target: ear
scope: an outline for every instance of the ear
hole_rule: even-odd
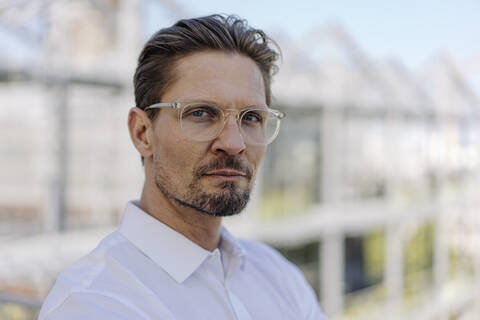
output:
[[[147,116],[146,112],[136,107],[130,109],[128,117],[128,127],[131,139],[135,147],[142,156],[147,160],[152,154],[152,150],[153,128],[151,120]]]

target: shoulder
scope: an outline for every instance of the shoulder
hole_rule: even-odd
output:
[[[298,268],[294,264],[289,261],[280,253],[275,249],[268,245],[260,242],[241,239],[239,242],[246,252],[248,261],[260,267],[281,271],[296,274],[300,272]]]
[[[113,232],[102,240],[96,248],[72,264],[59,275],[43,304],[40,312],[39,319],[65,319],[62,317],[53,317],[54,314],[59,315],[65,310],[71,309],[72,304],[77,306],[81,306],[82,310],[88,310],[84,305],[88,303],[93,309],[95,304],[89,303],[95,301],[110,304],[116,304],[120,303],[119,299],[101,292],[97,292],[91,289],[92,285],[97,281],[104,271],[111,251],[120,246],[127,240],[117,232]]]
[[[301,290],[311,290],[310,286],[306,281],[302,273],[297,266],[289,261],[280,253],[275,249],[268,245],[260,242],[247,240],[240,240],[241,245],[245,249],[247,257],[247,262],[252,267],[258,270],[270,279],[269,280],[279,284],[289,292]]]
[[[299,268],[289,261],[280,253],[272,247],[260,242],[244,240],[239,240],[240,245],[245,249],[249,266],[255,269],[261,273],[265,279],[272,283],[293,305],[297,306],[302,319],[326,319],[320,308],[315,293],[308,282],[307,282]]]
[[[109,294],[83,289],[74,289],[67,294],[63,299],[58,300],[55,306],[49,308],[43,307],[39,315],[39,320],[79,320],[84,319],[125,320],[144,320],[148,319],[138,308],[119,298]]]
[[[61,272],[52,290],[59,289],[88,288],[103,271],[112,252],[117,248],[122,246],[127,240],[118,232],[113,232],[107,236],[90,252],[76,261]]]

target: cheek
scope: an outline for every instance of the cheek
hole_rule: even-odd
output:
[[[157,153],[163,167],[168,170],[173,171],[172,173],[178,173],[178,168],[182,168],[185,162],[184,158],[186,157],[184,148],[182,148],[182,142],[180,138],[176,122],[176,119],[168,118],[158,123],[157,130],[157,140],[155,145]]]
[[[248,158],[250,163],[253,167],[255,171],[256,172],[262,161],[266,151],[266,147],[262,147],[256,146],[255,147],[251,147],[249,151],[248,152]]]
[[[193,144],[181,139],[171,139],[171,138],[163,143],[163,150],[162,155],[164,158],[167,169],[170,170],[170,176],[186,176],[184,175],[192,176],[194,170],[196,169],[203,158],[201,155],[204,154],[204,150],[200,148],[200,144]]]
[[[171,141],[170,143],[164,145],[164,150],[162,153],[169,170],[170,170],[176,174],[184,172],[188,170],[188,162],[189,154],[184,151],[187,151],[176,143]]]
[[[266,151],[266,147],[264,146],[254,146],[256,147],[252,147],[252,153],[253,157],[258,165],[262,160],[264,156]]]

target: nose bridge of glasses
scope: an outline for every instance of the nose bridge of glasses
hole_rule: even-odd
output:
[[[222,109],[224,116],[224,121],[226,122],[228,120],[228,116],[232,116],[236,119],[238,120],[239,118],[239,116],[243,110],[231,109]]]
[[[240,116],[243,110],[231,109],[222,109],[223,114],[223,118],[222,131],[227,123],[230,116],[232,116],[237,124],[239,131],[241,129]]]
[[[243,110],[231,109],[222,109],[223,115],[223,121],[222,126],[218,133],[218,135],[222,134],[225,129],[225,128],[230,117],[231,116],[232,116],[236,124],[238,132],[242,138],[245,138],[242,133],[240,119],[239,114],[240,116]]]

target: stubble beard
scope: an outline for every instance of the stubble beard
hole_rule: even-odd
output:
[[[242,164],[234,157],[226,157],[218,160],[212,163],[198,168],[193,174],[191,183],[187,186],[185,192],[180,192],[174,188],[166,175],[162,174],[160,159],[154,159],[155,181],[158,188],[169,198],[173,200],[178,204],[184,207],[191,208],[199,212],[212,216],[217,216],[222,217],[235,215],[241,212],[247,204],[250,198],[250,192],[249,181],[253,178],[252,170]],[[209,170],[229,168],[245,172],[247,181],[247,186],[241,190],[236,182],[224,182],[217,185],[218,191],[213,191],[208,193],[203,190],[200,181]]]

